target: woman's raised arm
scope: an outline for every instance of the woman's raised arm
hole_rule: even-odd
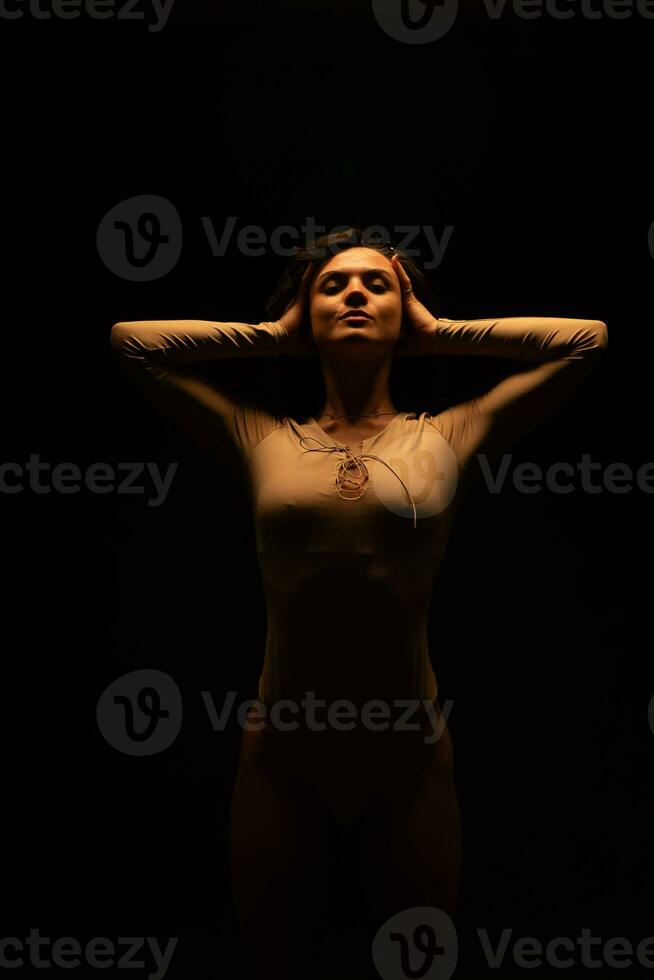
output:
[[[434,321],[431,332],[434,353],[477,354],[508,358],[531,363],[529,368],[512,373],[484,394],[442,412],[432,421],[449,442],[463,468],[467,468],[473,457],[483,454],[496,457],[513,448],[528,432],[547,421],[569,399],[596,365],[608,346],[608,327],[600,320],[551,317],[506,317],[463,321],[444,318]]]
[[[111,331],[111,348],[125,371],[143,392],[153,407],[168,417],[212,454],[224,455],[227,444],[236,448],[243,463],[263,438],[280,424],[279,420],[261,408],[233,400],[193,372],[193,366],[211,360],[265,355],[275,356],[282,352],[295,356],[308,356],[311,347],[299,333],[314,263],[309,263],[295,294],[278,320],[251,324],[239,322],[218,322],[199,320],[128,321],[115,323]]]
[[[277,356],[287,335],[281,321],[268,321],[256,324],[194,320],[156,321],[128,321],[116,323],[111,329],[111,349],[122,367],[155,409],[170,419],[212,454],[222,456],[228,446],[235,446],[241,458],[245,460],[260,440],[279,423],[274,417],[262,409],[234,401],[204,379],[193,374],[193,366],[210,360],[264,355]]]

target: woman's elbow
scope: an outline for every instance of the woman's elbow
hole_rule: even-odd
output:
[[[134,338],[133,324],[121,321],[112,325],[110,336],[110,345],[113,352],[117,354],[125,354],[125,349]]]
[[[594,325],[596,330],[597,344],[601,350],[605,350],[608,345],[608,328],[606,323],[602,321],[594,321]]]
[[[608,329],[605,322],[597,320],[581,320],[580,323],[581,329],[578,336],[580,353],[586,356],[601,355],[606,349],[608,345]]]

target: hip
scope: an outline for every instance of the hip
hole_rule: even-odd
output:
[[[376,778],[393,767],[398,774],[433,765],[453,769],[453,747],[447,719],[451,702],[447,702],[444,711],[438,698],[418,700],[410,707],[395,711],[383,724],[374,724],[362,717],[356,720],[354,725],[340,727],[329,723],[324,719],[312,725],[305,718],[295,726],[280,723],[281,712],[275,712],[275,704],[266,705],[261,698],[249,709],[241,740],[240,765],[301,772],[308,768],[319,770],[337,767],[342,773],[357,772],[363,777]]]

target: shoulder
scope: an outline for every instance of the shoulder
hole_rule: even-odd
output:
[[[247,459],[258,445],[271,433],[285,425],[287,421],[285,417],[273,414],[261,407],[250,402],[239,401],[234,407],[233,436],[244,458]]]

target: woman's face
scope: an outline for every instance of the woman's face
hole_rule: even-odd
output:
[[[398,278],[389,259],[376,250],[363,247],[346,249],[327,260],[319,268],[313,280],[309,296],[311,324],[314,341],[319,349],[334,350],[336,345],[346,345],[358,350],[379,352],[393,347],[398,340],[402,319],[402,300]],[[368,315],[357,319],[349,319],[342,316],[349,311]]]

